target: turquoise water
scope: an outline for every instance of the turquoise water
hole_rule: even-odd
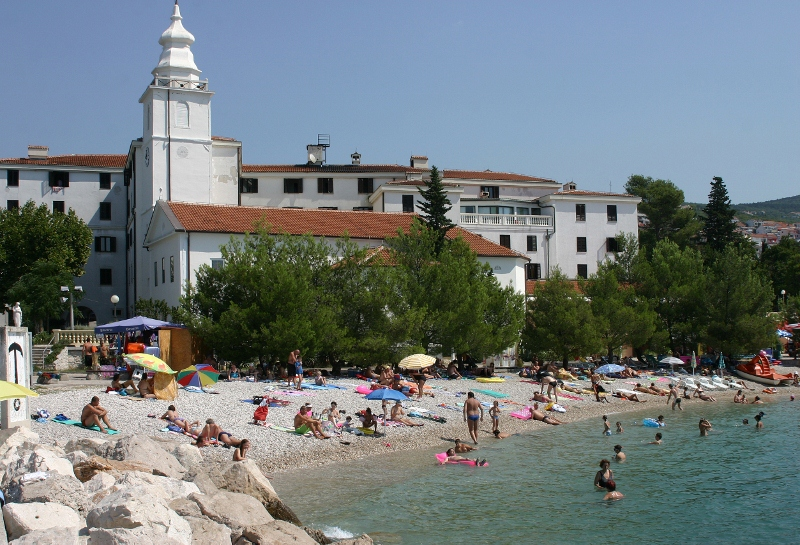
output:
[[[436,465],[431,451],[406,452],[276,476],[273,482],[279,494],[309,525],[341,535],[367,533],[379,544],[442,544],[446,543],[539,544],[632,543],[800,543],[796,528],[800,511],[800,467],[797,459],[799,403],[786,400],[758,406],[723,403],[689,403],[683,412],[673,412],[660,405],[642,413],[609,416],[612,422],[622,421],[625,433],[604,438],[599,418],[500,440],[484,440],[479,453],[491,463],[487,468]],[[592,487],[600,458],[613,458],[613,445],[622,443],[628,462],[612,464],[618,490],[626,496],[618,502],[602,501],[603,494]],[[642,417],[666,416],[667,427],[661,430],[641,426]],[[700,415],[709,419],[715,429],[709,437],[699,438],[698,423]],[[766,413],[763,430],[755,430],[753,417],[760,409]],[[664,433],[663,446],[647,445],[657,431]],[[742,418],[750,418],[750,426],[741,425]]]

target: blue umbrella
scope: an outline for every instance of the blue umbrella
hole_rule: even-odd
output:
[[[792,334],[787,331],[782,329],[778,329],[777,331],[777,335],[782,338],[788,338],[793,336]]]
[[[607,364],[600,367],[595,370],[596,373],[601,374],[617,373],[625,370],[624,366],[613,364]]]
[[[398,391],[392,389],[386,388],[375,390],[366,395],[366,400],[395,400],[404,401],[408,399],[404,394]]]

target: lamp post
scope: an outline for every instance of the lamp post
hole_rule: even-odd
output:
[[[112,295],[110,299],[111,302],[114,306],[113,311],[113,315],[115,321],[117,316],[116,311],[116,306],[119,301],[119,297],[116,295]]]
[[[75,286],[71,290],[69,286],[61,286],[60,288],[61,292],[66,292],[69,294],[69,298],[61,296],[61,301],[65,302],[69,299],[70,307],[70,329],[74,331],[74,292],[83,292],[82,286]]]
[[[784,289],[782,289],[780,293],[783,301],[784,305],[786,304],[786,290]]]

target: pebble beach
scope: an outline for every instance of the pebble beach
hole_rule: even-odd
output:
[[[326,441],[253,424],[254,404],[242,401],[265,395],[290,402],[284,407],[270,407],[267,423],[291,429],[294,416],[302,405],[310,403],[316,416],[334,400],[345,417],[368,407],[376,414],[381,414],[381,401],[369,401],[354,389],[367,382],[350,378],[332,379],[327,382],[345,389],[304,390],[299,394],[286,388],[286,382],[259,383],[242,381],[220,382],[214,386],[215,393],[192,393],[179,388],[177,401],[152,400],[106,393],[107,380],[65,381],[52,388],[40,389],[40,397],[29,400],[31,410],[46,409],[52,416],[61,413],[72,419],[79,418],[82,408],[95,395],[99,395],[101,405],[109,411],[112,425],[122,434],[144,434],[158,439],[189,443],[193,439],[184,435],[160,431],[167,424],[159,418],[172,403],[181,415],[190,421],[212,418],[235,437],[249,439],[252,445],[249,455],[267,474],[348,461],[393,451],[419,449],[443,445],[456,439],[469,440],[460,405],[469,391],[484,390],[508,396],[499,399],[476,391],[476,399],[490,405],[496,398],[501,405],[500,430],[505,433],[530,433],[549,425],[541,422],[514,418],[509,414],[532,404],[531,397],[542,387],[524,381],[517,376],[505,374],[505,382],[482,383],[466,379],[456,380],[434,379],[427,382],[433,395],[402,402],[407,412],[414,407],[445,418],[445,423],[415,418],[423,427],[379,426],[377,435],[360,436],[345,432]],[[638,394],[645,404],[610,397],[611,403],[597,403],[592,396],[566,393],[568,397],[559,396],[559,404],[566,409],[566,413],[551,413],[565,423],[608,415],[613,422],[613,414],[653,408],[653,417],[671,410],[664,397],[647,394]],[[101,433],[49,421],[42,423],[33,421],[32,428],[43,440],[52,440],[62,444],[71,439],[83,437],[101,438]],[[633,389],[632,381],[651,382],[662,388],[669,388],[670,378],[653,377],[648,379],[617,379],[603,385],[610,393],[619,389]],[[231,459],[233,450],[219,446],[200,448],[203,458],[210,462]],[[758,395],[765,399],[786,397],[795,390],[781,387],[776,395],[762,394],[763,386],[746,380],[748,399]],[[487,406],[480,427],[479,441],[490,439],[491,423]],[[706,391],[722,403],[731,403],[736,389]],[[684,410],[710,402],[693,399],[683,401]],[[783,365],[780,372],[791,373],[798,368]],[[589,389],[589,380],[571,382]]]

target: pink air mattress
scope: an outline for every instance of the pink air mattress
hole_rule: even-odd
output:
[[[447,462],[448,457],[446,452],[442,453],[436,454],[436,458],[440,464],[447,464],[445,463],[454,464],[461,464],[471,466],[475,466],[477,465],[474,460],[463,460],[455,462]],[[480,467],[484,467],[488,466],[488,461],[487,463]]]

